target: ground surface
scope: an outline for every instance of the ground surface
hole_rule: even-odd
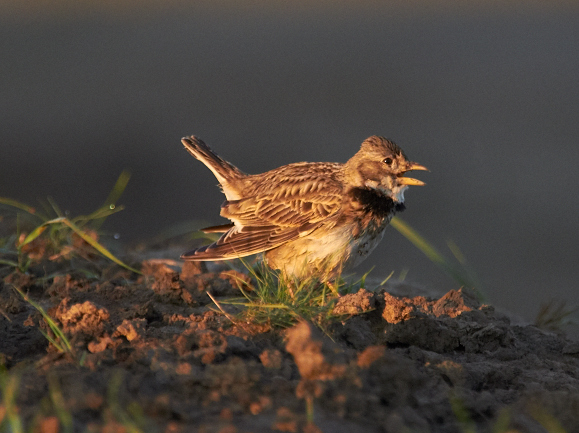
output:
[[[142,261],[143,277],[113,266],[98,278],[78,272],[46,277],[55,270],[31,269],[28,274],[11,273],[9,268],[1,268],[0,299],[0,358],[5,367],[2,382],[2,426],[7,432],[10,407],[16,407],[25,427],[44,432],[70,431],[221,432],[364,432],[579,431],[579,344],[529,325],[512,324],[510,319],[462,290],[453,290],[434,300],[395,286],[343,296],[334,308],[341,317],[323,331],[304,321],[289,329],[276,329],[266,324],[247,323],[220,313],[205,292],[210,291],[217,300],[238,295],[236,271],[207,273],[201,267],[160,260]],[[72,342],[73,354],[60,354],[41,332],[50,332],[40,313],[12,288],[19,287],[50,314]],[[9,383],[15,384],[15,391],[9,392]]]

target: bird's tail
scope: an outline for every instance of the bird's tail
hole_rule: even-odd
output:
[[[240,179],[247,175],[230,163],[226,161],[213,152],[212,149],[196,136],[183,137],[181,140],[187,151],[197,159],[206,165],[213,173],[222,187],[225,194],[228,200],[240,198],[236,185]]]

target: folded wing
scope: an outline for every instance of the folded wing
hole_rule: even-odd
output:
[[[231,220],[234,224],[214,243],[183,254],[182,258],[186,260],[220,260],[246,256],[266,251],[310,233],[325,224],[332,224],[341,207],[342,193],[339,177],[339,164],[323,163],[299,163],[282,167],[274,171],[250,177],[250,186],[244,193],[245,199],[226,201],[222,206],[221,215]],[[228,225],[218,226],[225,229]]]

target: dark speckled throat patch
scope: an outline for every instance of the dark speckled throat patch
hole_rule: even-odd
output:
[[[370,214],[374,217],[379,218],[387,218],[391,213],[405,211],[405,207],[404,203],[397,203],[391,198],[382,194],[378,190],[367,188],[353,188],[349,193],[354,200],[362,204],[365,212]]]

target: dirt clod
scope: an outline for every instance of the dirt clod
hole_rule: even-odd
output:
[[[374,294],[364,289],[361,289],[357,292],[352,294],[348,294],[339,298],[332,312],[337,315],[341,315],[348,314],[353,315],[362,313],[376,308],[377,304]]]
[[[346,369],[346,364],[343,351],[340,347],[327,338],[324,338],[320,331],[311,324],[307,322],[302,322],[287,331],[287,335],[288,341],[286,345],[286,350],[293,356],[299,371],[302,378],[310,380],[331,380],[342,376]]]
[[[59,305],[55,312],[55,317],[62,323],[64,331],[71,335],[82,334],[93,337],[100,335],[103,331],[110,316],[109,312],[104,308],[100,308],[91,301],[69,305],[70,299],[65,297]]]

